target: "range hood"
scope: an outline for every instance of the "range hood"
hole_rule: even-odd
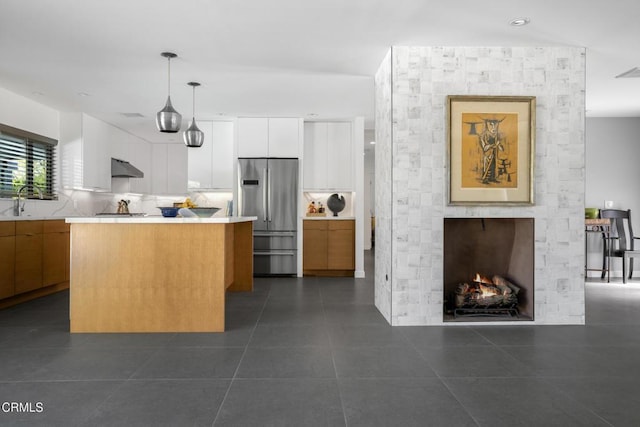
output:
[[[112,158],[111,161],[111,176],[114,177],[142,178],[144,177],[144,173],[129,163],[123,160]]]

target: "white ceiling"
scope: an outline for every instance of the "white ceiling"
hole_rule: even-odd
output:
[[[640,3],[636,0],[492,0],[488,1],[466,0],[180,0],[0,0],[0,86],[62,111],[84,111],[153,142],[180,141],[181,136],[162,134],[155,130],[154,114],[163,107],[167,93],[167,62],[159,53],[171,50],[179,55],[172,63],[171,93],[173,104],[186,121],[192,116],[191,80],[203,83],[196,93],[196,116],[202,120],[231,116],[292,116],[319,119],[365,116],[367,128],[374,128],[374,73],[391,45],[454,46],[582,46],[587,50],[587,116],[640,116],[640,79],[615,79],[616,75],[640,65],[640,50],[636,49],[640,36]],[[530,25],[515,28],[507,24],[514,17],[530,17]],[[127,118],[121,113],[140,113],[144,118]]]

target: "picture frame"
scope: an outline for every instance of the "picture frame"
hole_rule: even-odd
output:
[[[496,96],[450,95],[447,100],[448,167],[449,171],[449,205],[534,205],[534,163],[536,98],[532,96]]]

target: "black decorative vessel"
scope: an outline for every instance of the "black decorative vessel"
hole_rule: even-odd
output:
[[[345,207],[345,201],[344,196],[340,196],[334,192],[327,200],[326,204],[329,209],[333,212],[333,217],[337,217],[339,212],[341,212]]]

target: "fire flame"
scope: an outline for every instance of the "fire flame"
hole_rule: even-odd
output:
[[[487,286],[485,286],[481,283],[479,283],[479,288],[483,297],[486,297],[498,295],[500,294],[496,291],[496,288],[491,288]]]
[[[494,285],[493,281],[487,277],[483,276],[479,273],[476,273],[473,281],[476,282],[482,298],[493,296],[500,295],[499,291]],[[492,286],[486,286],[490,284]]]

